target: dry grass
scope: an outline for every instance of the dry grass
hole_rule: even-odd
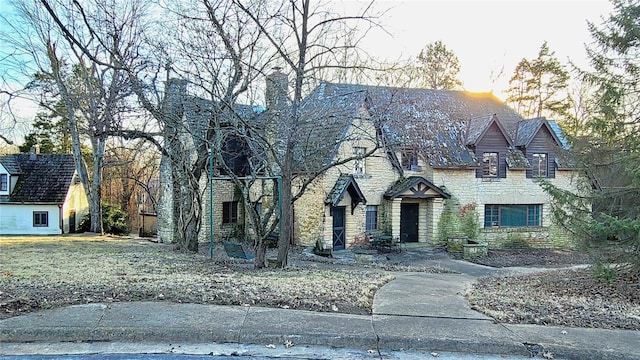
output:
[[[375,292],[394,277],[381,272],[361,271],[355,269],[340,269],[292,267],[285,270],[254,270],[248,261],[212,260],[202,255],[184,254],[173,251],[171,246],[152,243],[147,241],[108,237],[66,237],[0,237],[0,249],[2,260],[0,267],[0,318],[14,316],[26,311],[63,305],[112,301],[159,300],[190,303],[274,306],[322,311],[334,311],[364,314],[370,313]]]
[[[640,283],[638,278],[630,274],[620,277],[609,283],[594,276],[590,269],[557,270],[518,276],[505,276],[480,278],[466,296],[473,308],[486,314],[501,322],[582,327],[640,330]]]

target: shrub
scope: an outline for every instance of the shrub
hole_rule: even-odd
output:
[[[127,221],[127,213],[117,206],[104,203],[106,204],[102,204],[102,211],[103,231],[106,233],[116,235],[127,235],[130,231]],[[80,230],[85,232],[90,230],[90,214],[86,214],[83,218],[80,224]]]
[[[475,204],[471,203],[460,208],[459,213],[459,224],[460,232],[465,235],[468,239],[473,240],[477,240],[479,233],[479,222]]]

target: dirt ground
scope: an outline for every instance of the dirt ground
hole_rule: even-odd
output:
[[[499,268],[519,266],[524,267],[530,266],[541,267],[563,267],[589,263],[589,255],[575,251],[556,250],[548,249],[530,249],[488,250],[488,256],[474,259],[470,261],[480,264]]]

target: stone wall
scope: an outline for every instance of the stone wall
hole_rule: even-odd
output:
[[[321,238],[326,248],[331,248],[333,242],[331,206],[324,203],[326,196],[332,189],[340,174],[354,174],[355,161],[351,161],[342,165],[331,168],[322,177],[318,178],[299,200],[295,204],[295,240],[302,245],[313,245],[317,239]],[[346,192],[339,206],[346,206],[346,244],[347,248],[361,239],[364,233],[366,221],[366,205],[378,205],[379,215],[384,201],[383,196],[387,189],[399,178],[399,174],[392,167],[385,152],[378,149],[373,155],[365,159],[365,169],[364,174],[353,175],[367,202],[366,204],[358,204],[352,213],[350,196]],[[375,134],[375,129],[362,111],[359,117],[355,118],[337,153],[336,158],[341,159],[353,157],[354,147],[363,147],[370,151],[375,147],[370,134]]]
[[[169,243],[173,242],[173,204],[172,181],[172,177],[169,159],[165,156],[163,156],[160,163],[159,177],[160,181],[160,188],[157,206],[157,237],[159,242],[164,243]]]
[[[476,204],[480,227],[484,226],[484,204],[542,204],[542,228],[482,228],[480,240],[488,242],[491,247],[501,247],[511,242],[523,240],[533,246],[542,247],[570,247],[572,243],[566,232],[559,231],[553,223],[549,196],[540,186],[535,179],[527,178],[524,170],[509,170],[506,178],[475,178],[475,170],[455,170],[435,169],[433,182],[437,184],[442,184],[461,206],[468,204]],[[554,185],[566,190],[576,191],[576,182],[582,179],[574,171],[556,171],[555,179],[549,179]]]

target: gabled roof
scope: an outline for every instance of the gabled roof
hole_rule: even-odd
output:
[[[390,199],[399,197],[408,198],[418,198],[422,199],[427,198],[450,198],[450,195],[440,188],[436,186],[431,182],[423,177],[416,176],[412,176],[407,178],[401,178],[395,183],[385,192],[384,197]]]
[[[556,143],[560,146],[563,145],[563,141],[561,141],[556,132],[556,129],[554,129],[546,118],[542,117],[528,120],[519,121],[516,136],[515,146],[527,148],[531,142],[538,133],[542,127],[546,127]],[[559,127],[554,121],[555,127],[559,131]],[[565,139],[564,144],[567,144]]]
[[[481,140],[492,125],[495,124],[498,128],[511,147],[512,143],[511,138],[504,127],[495,114],[491,115],[469,119],[467,132],[466,143],[467,146],[474,146]]]
[[[2,164],[4,168],[8,171],[9,174],[14,175],[18,175],[22,173],[22,171],[17,160],[17,158],[14,153],[9,155],[4,155],[0,156],[0,164]]]
[[[310,124],[314,124],[313,130],[306,134],[317,142],[321,142],[320,146],[331,147],[333,152],[324,150],[325,162],[334,155],[337,147],[344,138],[350,122],[360,109],[366,109],[373,123],[381,129],[387,146],[392,150],[413,149],[432,166],[441,167],[457,167],[478,166],[477,160],[467,145],[470,119],[483,118],[490,122],[486,117],[495,115],[502,131],[507,134],[507,139],[514,139],[518,121],[522,120],[521,116],[504,104],[492,94],[442,90],[399,88],[344,84],[321,83],[304,101],[302,118]],[[474,129],[482,125],[474,124]]]
[[[18,180],[8,200],[10,202],[41,203],[51,203],[60,204],[64,202],[75,173],[75,165],[72,155],[44,154],[33,155],[27,154],[13,154],[11,155],[0,156],[0,162],[4,166],[13,168],[10,171],[12,175],[18,175]]]
[[[334,185],[334,186],[325,199],[325,203],[336,207],[344,197],[345,192],[348,192],[351,198],[351,209],[352,213],[356,206],[360,203],[366,204],[366,199],[363,194],[353,176],[346,174],[341,174]]]
[[[300,119],[301,123],[296,132],[297,142],[296,157],[297,165],[294,167],[300,171],[316,171],[332,161],[346,136],[350,125],[364,104],[366,92],[360,86],[348,85],[337,87],[327,83],[322,83],[304,99],[300,106]],[[282,129],[286,131],[290,129]]]

